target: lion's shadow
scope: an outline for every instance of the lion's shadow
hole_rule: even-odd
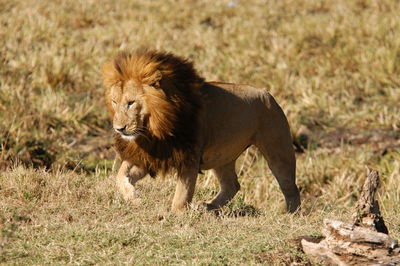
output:
[[[212,212],[218,217],[258,217],[261,215],[261,211],[252,205],[243,205],[239,206],[227,206],[223,208],[214,210]]]

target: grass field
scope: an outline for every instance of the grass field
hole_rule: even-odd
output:
[[[234,264],[309,264],[308,260],[298,248],[295,239],[302,235],[319,236],[323,218],[333,218],[351,222],[351,215],[369,166],[381,172],[382,184],[378,199],[391,236],[400,240],[400,2],[395,0],[320,1],[308,0],[260,0],[214,1],[210,0],[120,1],[0,0],[0,264]],[[116,190],[113,178],[118,165],[112,143],[111,125],[105,106],[100,71],[102,64],[121,49],[148,47],[169,51],[191,59],[205,79],[249,84],[264,87],[273,94],[287,115],[295,138],[304,148],[304,153],[297,153],[297,176],[303,202],[301,214],[294,216],[283,213],[283,197],[275,180],[256,149],[251,148],[239,160],[241,191],[219,216],[193,209],[182,215],[171,215],[169,210],[174,188],[174,180],[146,179],[138,185],[141,196],[137,203],[124,202]],[[199,178],[194,201],[209,200],[216,194],[218,187],[211,173],[207,172]]]

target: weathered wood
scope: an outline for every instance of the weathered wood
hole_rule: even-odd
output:
[[[379,174],[375,171],[370,171],[364,186],[359,200],[356,205],[356,212],[354,216],[354,224],[350,224],[339,221],[324,219],[324,227],[322,233],[326,238],[318,243],[314,243],[303,239],[301,242],[303,250],[312,261],[317,262],[321,262],[325,265],[400,265],[400,248],[397,241],[389,237],[387,233],[388,231],[380,214],[378,202],[374,199],[376,191],[379,185]]]
[[[330,250],[328,246],[323,243],[316,243],[310,242],[304,239],[301,242],[303,251],[313,262],[320,263],[322,262],[325,265],[347,265],[346,263],[341,260],[340,256],[336,255],[333,251]]]
[[[303,239],[301,243],[304,251],[312,260],[321,262],[328,265],[374,265],[378,264],[400,265],[400,248],[397,241],[389,237],[388,235],[365,228],[356,226],[346,223],[329,219],[325,219],[323,233],[326,238],[318,243],[313,243]]]
[[[386,234],[378,232],[373,232],[369,229],[352,225],[344,222],[326,219],[324,221],[325,228],[323,230],[323,234],[328,238],[339,238],[343,241],[347,241],[355,243],[372,244],[379,245],[384,248],[392,248],[396,245],[396,241],[392,239]]]
[[[375,194],[379,186],[379,175],[377,171],[373,170],[369,172],[367,178],[363,186],[361,194],[359,199],[356,205],[356,211],[354,215],[354,225],[359,226],[365,227],[383,233],[388,234],[388,230],[380,213],[379,203],[375,199]]]

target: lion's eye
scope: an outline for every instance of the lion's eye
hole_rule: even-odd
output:
[[[115,107],[116,105],[116,101],[112,100],[112,106]]]
[[[129,109],[134,103],[134,101],[129,101],[127,104]]]

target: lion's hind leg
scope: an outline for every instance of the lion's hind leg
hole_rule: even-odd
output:
[[[216,197],[207,205],[207,209],[210,210],[217,209],[223,206],[231,200],[236,194],[240,190],[240,185],[238,181],[238,178],[235,171],[235,161],[233,161],[221,167],[214,168],[213,171],[219,182],[220,186],[220,190]]]
[[[267,114],[268,119],[265,119],[259,129],[255,139],[255,146],[257,146],[267,161],[270,169],[278,181],[280,188],[284,195],[286,203],[287,211],[294,212],[300,207],[300,196],[298,188],[296,184],[296,162],[289,125],[285,115],[281,108],[271,96],[270,96],[266,105],[268,111]]]
[[[280,188],[284,195],[288,212],[294,212],[299,209],[300,205],[300,196],[298,188],[295,182],[296,178],[295,171],[296,173],[296,164],[294,152],[291,141],[286,137],[282,136],[282,138],[268,141],[267,139],[264,143],[259,143],[257,146],[267,161],[270,168],[273,174],[276,178],[279,184]],[[276,141],[274,145],[267,145],[271,141]],[[277,148],[274,146],[280,146]],[[271,148],[275,147],[274,149]]]

